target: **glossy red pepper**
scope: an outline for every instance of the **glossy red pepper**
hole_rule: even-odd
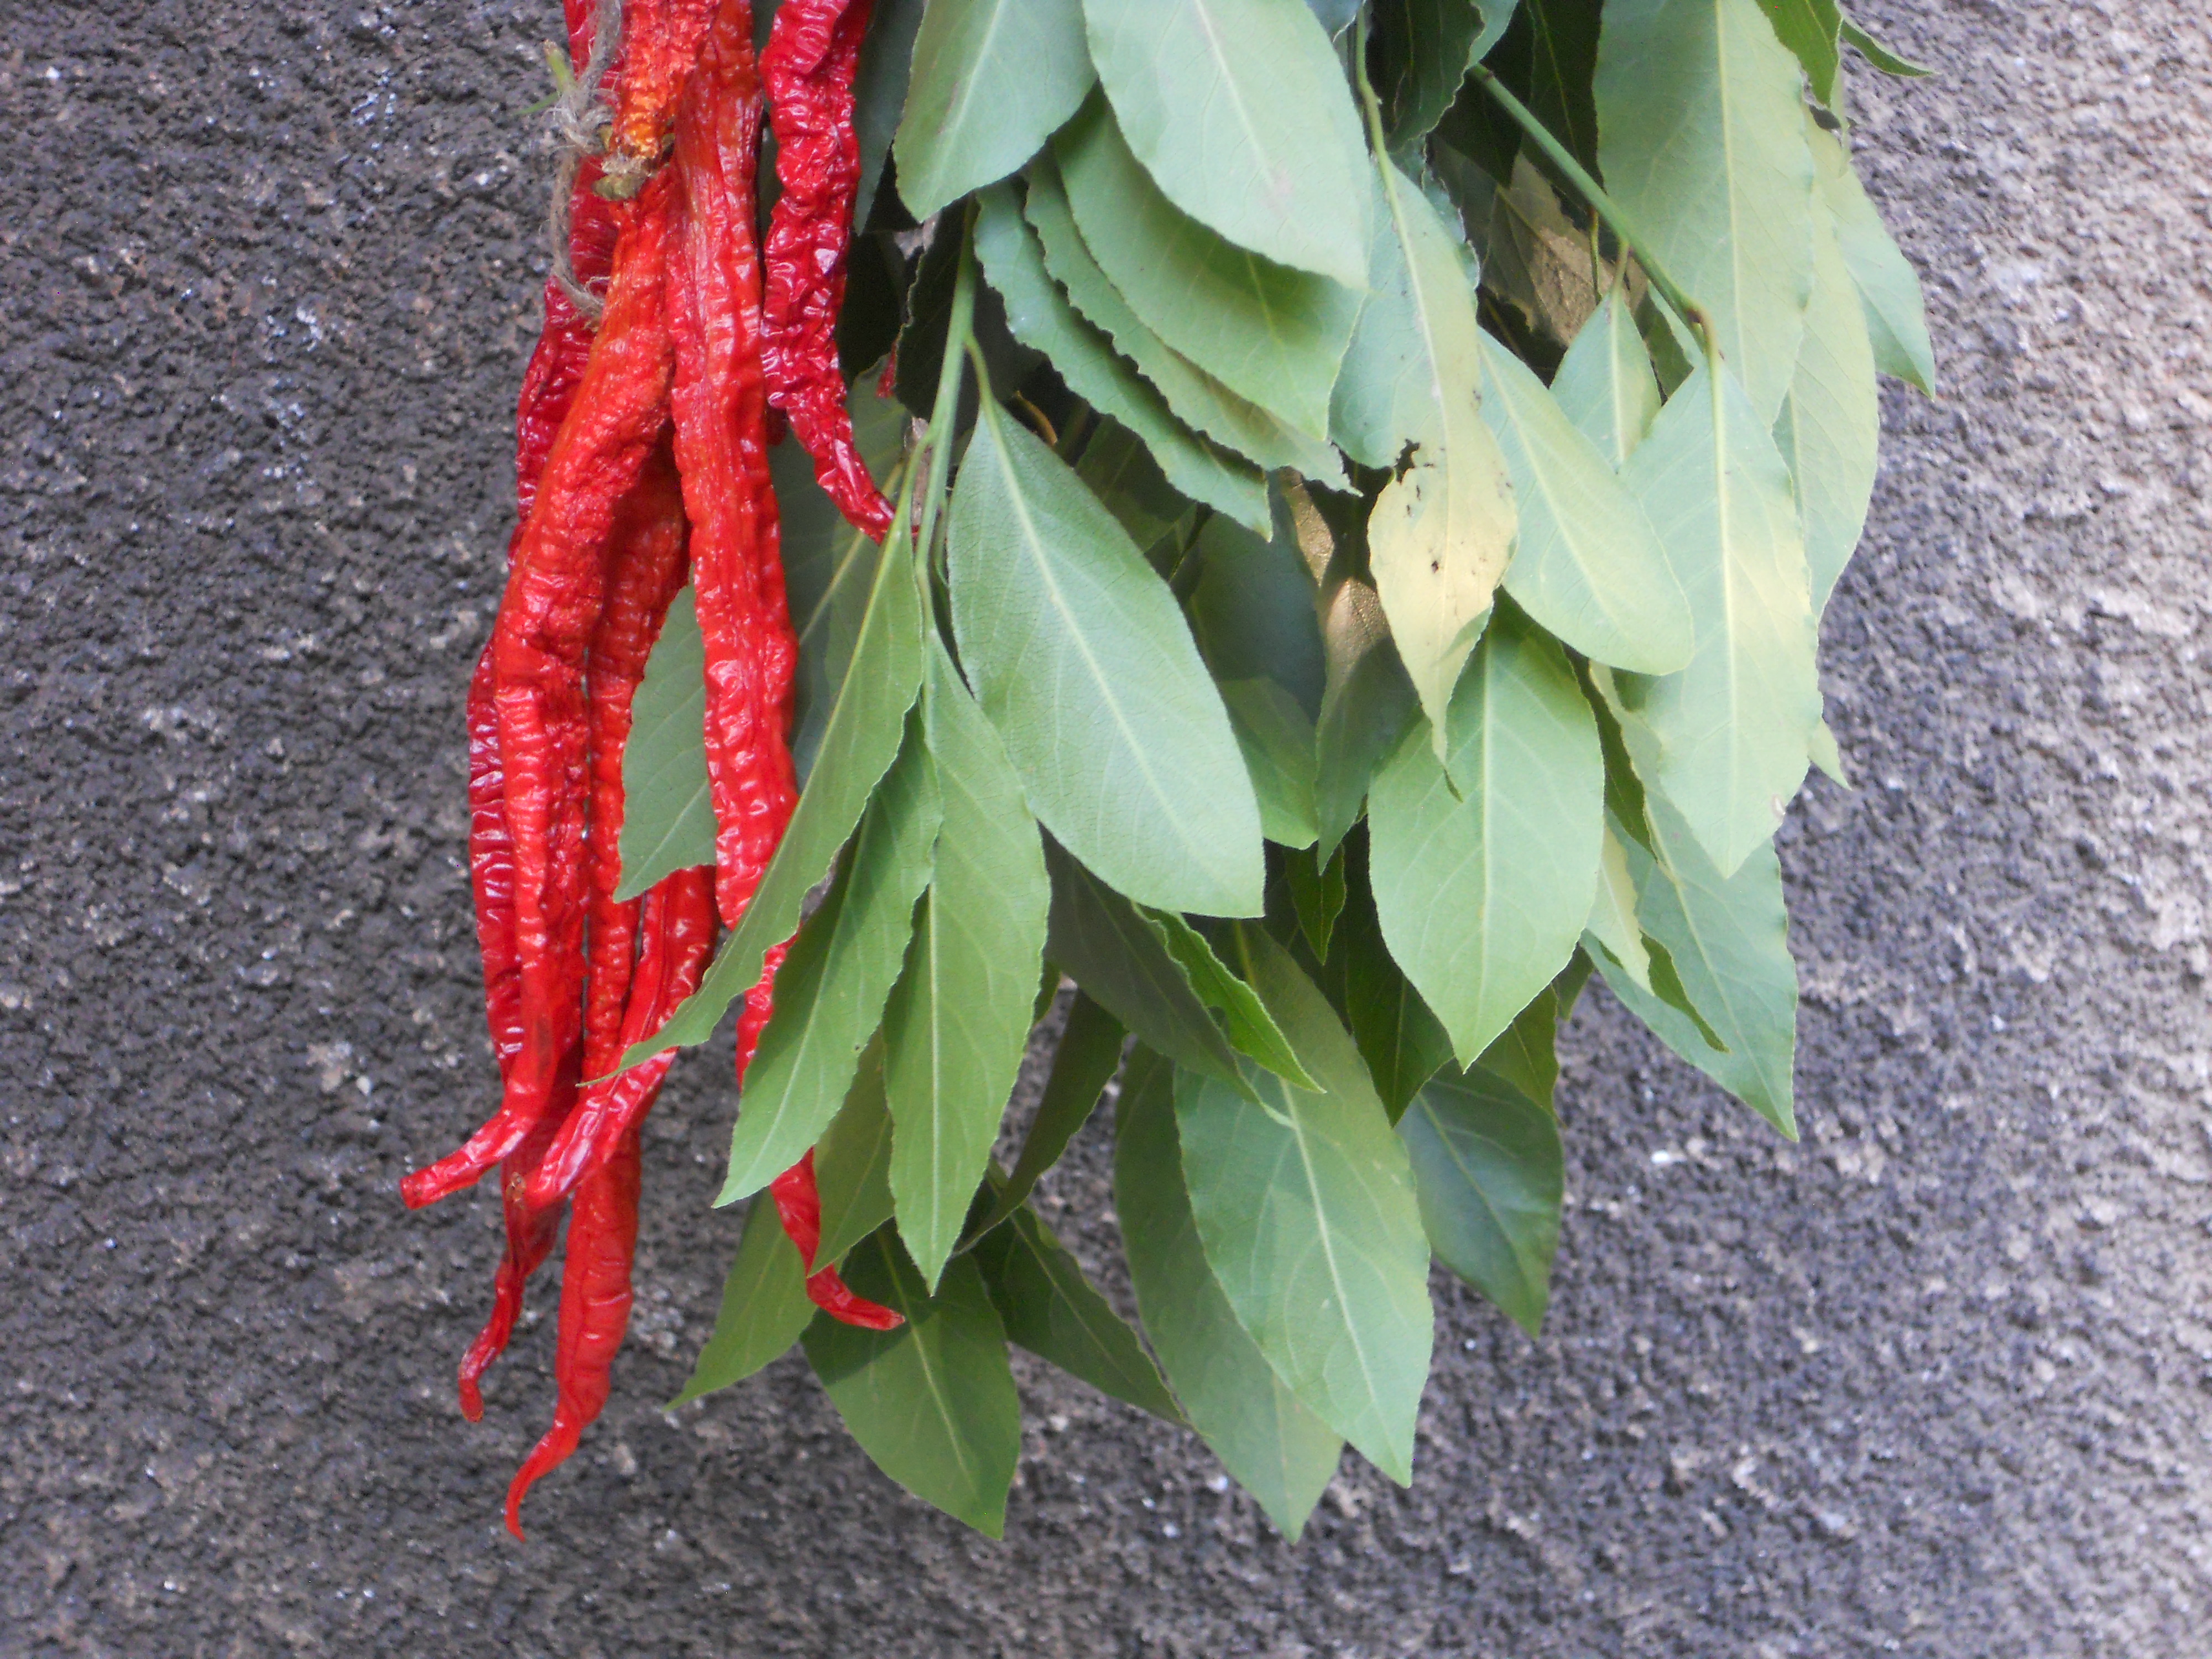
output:
[[[898,1328],[904,1321],[896,1311],[853,1293],[832,1264],[814,1270],[814,1258],[820,1242],[820,1202],[814,1168],[814,1153],[811,1149],[799,1161],[770,1183],[769,1194],[782,1226],[799,1254],[803,1267],[809,1270],[805,1286],[810,1299],[840,1322],[870,1330],[884,1331]]]
[[[770,97],[781,193],[773,209],[766,245],[763,352],[770,401],[789,416],[793,429],[813,460],[819,481],[850,522],[879,541],[889,530],[893,511],[871,477],[854,441],[835,332],[845,292],[847,260],[860,168],[853,87],[873,0],[782,0],[760,63]]]

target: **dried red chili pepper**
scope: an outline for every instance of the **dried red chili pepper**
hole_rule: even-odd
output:
[[[621,1055],[620,1035],[636,947],[639,902],[615,899],[621,882],[620,840],[624,820],[623,763],[632,721],[632,703],[670,605],[685,580],[687,525],[673,456],[665,442],[653,452],[623,512],[604,607],[591,644],[586,678],[591,777],[589,954],[584,1032],[584,1076],[592,1079],[613,1070]]]
[[[620,511],[616,574],[593,642],[587,674],[594,790],[590,957],[582,1075],[595,1076],[611,1068],[621,1051],[622,1025],[637,930],[637,904],[618,904],[622,754],[628,734],[630,702],[670,601],[683,579],[684,521],[678,486],[665,445]],[[492,657],[489,649],[471,684],[471,860],[489,1008],[504,1082],[522,1045],[519,968],[514,948],[512,842],[507,834],[495,712],[491,706]],[[460,1409],[472,1421],[481,1416],[480,1378],[510,1340],[528,1279],[549,1257],[557,1236],[562,1193],[534,1191],[542,1164],[566,1121],[574,1121],[577,1078],[572,1067],[544,1111],[501,1165],[501,1182],[507,1244],[495,1281],[494,1308],[459,1368]],[[532,494],[537,481],[526,454],[518,462],[519,483]]]
[[[486,994],[487,1015],[504,1089],[523,1044],[519,965],[514,940],[513,846],[507,832],[495,707],[492,701],[493,656],[488,646],[472,678],[467,702],[471,744],[469,855]],[[486,1324],[463,1358],[459,1378],[459,1408],[471,1422],[482,1417],[479,1378],[507,1345],[521,1309],[524,1284],[549,1255],[557,1232],[558,1213],[539,1214],[524,1201],[522,1187],[553,1133],[551,1114],[502,1167],[502,1194],[507,1244],[495,1280],[494,1303]],[[518,465],[529,489],[536,484],[526,456]]]
[[[720,0],[627,0],[622,50],[623,71],[613,106],[601,192],[617,200],[633,194],[660,162],[666,151],[678,106],[716,17]]]
[[[489,641],[471,682],[468,700],[471,761],[470,860],[489,1023],[505,1095],[523,1043],[519,963],[514,933],[513,846],[507,828],[495,707],[494,653]],[[527,1202],[527,1184],[566,1109],[563,1101],[575,1085],[573,1076],[559,1085],[539,1122],[501,1166],[506,1243],[487,1322],[462,1359],[458,1382],[460,1409],[471,1422],[482,1417],[481,1376],[507,1346],[521,1310],[526,1282],[549,1257],[557,1237],[559,1216]],[[545,322],[519,393],[516,423],[517,522],[510,543],[510,557],[521,541],[555,437],[573,404],[588,357],[592,329],[556,280],[549,277],[544,294]],[[569,252],[574,278],[587,287],[605,284],[617,236],[613,211],[588,188],[597,177],[597,161],[587,161],[573,188]],[[566,9],[572,55],[580,63],[590,52],[594,19],[586,0],[570,0]]]
[[[588,726],[583,696],[584,659],[604,602],[606,562],[620,502],[630,491],[665,425],[665,399],[672,367],[665,307],[665,264],[672,194],[655,181],[629,215],[617,251],[608,304],[574,404],[553,445],[495,625],[492,647],[507,823],[514,849],[515,932],[524,1037],[501,1109],[457,1152],[402,1183],[405,1201],[416,1208],[470,1183],[512,1152],[553,1106],[558,1079],[580,1042]]]
[[[860,169],[853,84],[873,0],[783,0],[760,63],[769,91],[781,193],[773,209],[766,246],[763,356],[771,403],[789,415],[793,430],[814,462],[817,478],[850,522],[879,541],[890,527],[892,509],[872,479],[855,444],[835,334],[846,288],[846,263]]]
[[[803,1267],[809,1269],[805,1286],[810,1299],[842,1322],[878,1332],[896,1328],[904,1322],[898,1312],[853,1293],[833,1265],[812,1267],[820,1240],[820,1202],[814,1168],[814,1154],[811,1150],[771,1183],[769,1193],[782,1226],[800,1255]]]
[[[684,232],[671,273],[676,372],[671,395],[676,453],[691,525],[694,582],[705,657],[707,760],[717,824],[717,896],[725,924],[735,926],[767,866],[797,800],[797,786],[787,745],[796,653],[782,583],[779,528],[768,457],[767,403],[759,350],[760,267],[753,213],[761,103],[748,6],[732,0],[719,15],[701,59],[693,92],[678,113],[673,167],[683,193]]]
[[[610,1392],[611,1364],[625,1332],[632,1299],[631,1272],[635,1244],[641,1159],[636,1129],[623,1136],[607,1162],[580,1183],[573,1196],[564,1264],[556,1358],[557,1398],[554,1421],[514,1478],[507,1501],[507,1525],[520,1539],[520,1506],[535,1480],[566,1460],[574,1450],[583,1431],[603,1410]]]
[[[550,1257],[559,1234],[560,1207],[538,1204],[528,1197],[529,1181],[558,1128],[558,1120],[550,1114],[533,1127],[525,1142],[501,1165],[501,1195],[506,1246],[495,1278],[493,1307],[483,1328],[465,1353],[459,1369],[458,1389],[460,1411],[470,1422],[480,1420],[483,1412],[480,1378],[505,1350],[522,1310],[526,1282]],[[568,1086],[573,1094],[575,1080],[571,1077]]]
[[[697,987],[714,944],[716,928],[711,871],[704,868],[676,872],[656,885],[643,901],[642,942],[614,1054],[651,1035]],[[529,1191],[532,1202],[551,1206],[604,1161],[619,1139],[649,1111],[676,1054],[672,1049],[588,1087],[541,1160]]]

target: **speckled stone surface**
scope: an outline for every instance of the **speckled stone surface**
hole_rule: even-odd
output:
[[[1285,1547],[1191,1440],[1024,1364],[1029,1438],[1003,1545],[911,1503],[866,1463],[796,1358],[729,1395],[663,1415],[712,1313],[736,1218],[708,1208],[730,1110],[726,1048],[684,1065],[650,1133],[639,1315],[612,1407],[574,1462],[534,1496],[528,1546],[499,1529],[499,1496],[549,1407],[550,1319],[524,1334],[473,1429],[452,1407],[452,1364],[481,1316],[498,1238],[492,1194],[409,1216],[394,1184],[480,1115],[489,1089],[465,880],[461,694],[497,591],[511,482],[507,416],[532,329],[544,164],[532,142],[549,6],[486,0],[372,7],[18,2],[0,57],[0,1654],[34,1656],[1489,1656],[2180,1655],[2200,1651],[2212,1610],[2212,1190],[2208,1082],[2208,458],[2212,56],[2198,0],[1870,2],[1868,21],[1943,78],[1866,94],[1861,161],[1928,285],[1946,384],[1936,403],[1889,390],[1885,468],[1869,538],[1831,610],[1825,683],[1856,791],[1812,784],[1783,837],[1806,994],[1794,1149],[1683,1070],[1597,992],[1565,1037],[1570,1200],[1552,1321],[1534,1344],[1450,1285],[1410,1492],[1348,1462],[1301,1547]],[[1103,1121],[1048,1189],[1054,1224],[1115,1285]]]

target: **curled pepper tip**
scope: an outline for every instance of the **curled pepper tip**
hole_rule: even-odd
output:
[[[896,1329],[905,1322],[903,1316],[896,1310],[858,1295],[845,1284],[836,1267],[826,1267],[809,1276],[805,1287],[811,1301],[841,1323],[879,1333]]]
[[[439,1200],[446,1193],[434,1169],[427,1168],[411,1172],[400,1182],[400,1191],[404,1204],[411,1210],[423,1208]]]

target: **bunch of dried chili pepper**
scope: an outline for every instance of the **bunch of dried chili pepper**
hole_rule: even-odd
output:
[[[481,1415],[480,1378],[512,1336],[530,1276],[552,1255],[564,1207],[568,1216],[556,1346],[555,1420],[514,1479],[507,1509],[512,1530],[528,1486],[569,1455],[603,1406],[629,1310],[641,1174],[640,1131],[673,1054],[618,1073],[624,1048],[657,1029],[697,984],[720,926],[738,921],[774,853],[798,798],[789,743],[797,646],[787,609],[769,450],[782,409],[834,498],[854,523],[880,538],[891,518],[854,446],[834,338],[855,175],[851,84],[869,0],[785,0],[757,64],[748,0],[629,0],[620,42],[599,39],[586,0],[569,0],[569,57],[603,77],[583,88],[591,150],[575,168],[540,340],[526,374],[517,416],[517,512],[507,593],[469,690],[471,862],[489,1023],[503,1085],[500,1107],[462,1146],[403,1183],[410,1207],[431,1203],[498,1170],[507,1236],[489,1319],[460,1365],[461,1410]],[[707,654],[707,754],[717,827],[715,866],[670,874],[638,901],[619,900],[623,770],[632,700],[667,610],[689,577]],[[771,1201],[810,1268],[820,1228],[811,1155],[775,1182]],[[774,99],[781,185],[765,261],[756,234],[764,75]],[[826,1264],[808,1279],[809,1295],[832,1316],[875,1329],[899,1316],[854,1294]],[[739,1030],[739,1078],[769,1013],[777,951],[749,998]]]

